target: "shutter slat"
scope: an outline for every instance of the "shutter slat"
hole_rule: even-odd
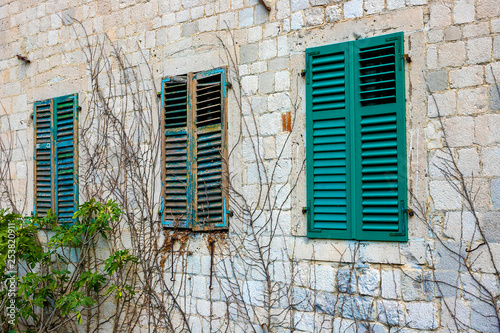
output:
[[[165,137],[163,155],[164,153],[165,166],[163,175],[163,194],[162,221],[165,226],[170,227],[175,227],[186,228],[189,222],[188,213],[188,134],[187,130],[188,114],[188,85],[186,76],[180,76],[180,82],[164,81],[162,92]]]
[[[52,209],[52,185],[51,162],[52,158],[51,147],[51,123],[50,100],[39,102],[40,103],[35,103],[34,112],[35,144],[35,195],[35,204],[34,210],[41,217],[46,216],[49,209]]]
[[[56,210],[59,224],[69,224],[74,223],[73,215],[77,208],[77,188],[75,164],[76,160],[74,149],[76,138],[76,132],[75,123],[77,103],[76,96],[67,96],[54,99],[55,133],[55,164],[56,168],[55,172],[56,202]]]

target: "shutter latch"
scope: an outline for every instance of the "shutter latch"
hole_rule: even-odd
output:
[[[410,212],[409,211],[409,210],[404,208],[404,202],[402,199],[400,202],[400,213],[401,211],[400,218],[401,228],[401,232],[396,232],[390,233],[390,236],[404,236],[406,235],[406,231],[405,214]]]
[[[308,207],[302,207],[302,213],[305,214],[307,213],[308,209]]]

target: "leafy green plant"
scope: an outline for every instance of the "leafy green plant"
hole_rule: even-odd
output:
[[[118,298],[131,298],[135,292],[126,282],[122,272],[129,265],[138,263],[138,259],[130,254],[128,250],[119,250],[100,260],[98,242],[107,239],[110,231],[110,223],[117,223],[122,212],[114,200],[103,204],[93,199],[82,205],[74,215],[75,223],[70,226],[62,226],[55,224],[55,216],[49,213],[47,217],[41,218],[37,216],[25,217],[0,209],[0,276],[4,279],[15,279],[17,286],[15,294],[5,288],[0,293],[0,327],[2,332],[13,330],[20,332],[43,332],[74,329],[76,325],[81,325],[85,317],[89,318],[106,301],[111,301]],[[7,315],[5,309],[10,299],[14,299],[17,317],[15,322]]]

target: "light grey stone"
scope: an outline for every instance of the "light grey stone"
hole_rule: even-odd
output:
[[[269,11],[263,6],[256,6],[254,16],[255,14],[254,20],[254,24],[257,25],[262,24],[268,21],[269,19]]]
[[[327,5],[332,1],[328,0],[310,0],[310,4],[313,6],[318,6]]]
[[[488,37],[469,39],[467,43],[467,48],[468,64],[475,64],[487,62],[491,61],[492,45],[492,38]]]
[[[499,226],[500,216],[500,212],[487,212],[482,215],[481,224],[486,240],[492,243],[500,243],[500,230]]]
[[[478,176],[480,174],[479,163],[479,156],[478,152],[476,148],[465,148],[458,150],[458,161],[457,166],[461,173],[466,177]]]
[[[494,39],[493,46],[493,56],[495,60],[499,60],[500,58],[500,36],[497,35]]]
[[[473,144],[474,138],[474,118],[470,116],[464,116],[460,117],[453,117],[447,118],[444,122],[445,127],[446,131],[446,139],[449,146],[452,147],[468,146]]]
[[[499,85],[494,85],[490,86],[490,102],[489,100],[490,106],[490,110],[493,111],[499,111],[500,109],[500,83],[499,81]]]
[[[365,10],[367,14],[371,14],[383,12],[385,8],[385,0],[372,0],[368,1],[365,1],[364,6],[365,6]]]
[[[408,301],[412,301],[423,300],[422,281],[422,271],[419,270],[415,271],[411,271],[407,270],[402,272],[401,279],[401,291],[403,300]]]
[[[309,6],[309,0],[291,0],[291,11],[294,12],[300,10],[307,9]]]
[[[323,8],[315,7],[316,8],[311,8],[305,11],[305,26],[311,26],[320,25],[324,23],[324,12]]]
[[[427,79],[430,92],[441,91],[447,89],[448,85],[448,73],[446,69],[441,69],[443,70],[431,71],[430,72],[429,71]]]
[[[443,3],[435,3],[430,6],[430,18],[429,23],[432,28],[439,27],[446,27],[451,25],[451,11],[447,4]]]
[[[262,94],[266,94],[273,93],[274,91],[274,73],[272,72],[267,72],[260,75],[259,76],[259,93]]]
[[[473,0],[457,0],[454,7],[453,11],[454,19],[454,23],[459,24],[470,22],[473,22],[474,20],[475,9]]]
[[[486,333],[495,333],[499,331],[498,323],[497,318],[498,314],[496,313],[495,308],[488,303],[476,300],[472,302],[471,307],[471,327],[476,330]]]
[[[381,291],[383,299],[397,299],[401,298],[401,274],[400,270],[395,269],[393,270],[382,270],[381,277]]]
[[[488,22],[480,22],[482,23],[464,25],[463,30],[463,37],[466,38],[478,37],[482,36],[486,36],[490,34],[490,30]]]
[[[360,320],[367,321],[373,321],[375,316],[374,302],[373,298],[369,297],[364,297],[348,295],[339,295],[338,302],[339,310],[342,317],[350,319]]]
[[[388,10],[392,10],[405,7],[406,3],[405,4],[405,0],[387,0],[387,8]]]
[[[460,69],[451,70],[449,74],[450,86],[453,88],[461,88],[471,86],[481,85],[484,81],[483,69],[482,66],[471,66],[469,67],[464,67]]]
[[[444,31],[441,29],[431,29],[427,34],[428,42],[431,43],[438,43],[442,41],[444,37]]]
[[[436,305],[432,303],[420,302],[415,302],[413,303],[408,303],[407,307],[408,311],[408,316],[407,318],[409,327],[419,329],[436,329],[438,326],[437,313],[437,309]]]
[[[464,64],[466,59],[466,50],[464,42],[460,41],[461,42],[451,42],[442,44],[438,48],[439,64],[441,67],[460,66]]]
[[[397,301],[379,300],[377,302],[377,306],[378,320],[382,323],[387,324],[391,326],[404,326],[406,317],[405,308],[403,304]]]
[[[358,275],[358,289],[360,294],[363,295],[378,296],[380,291],[379,287],[380,283],[380,271],[372,269],[368,269]]]
[[[332,316],[335,316],[336,312],[337,300],[337,295],[327,292],[321,292],[317,294],[314,305],[314,308],[317,312],[322,313],[328,314]]]
[[[492,17],[499,17],[500,15],[500,6],[498,5],[498,1],[494,0],[478,0],[476,4],[477,8],[476,14],[479,19],[483,18]]]
[[[500,148],[496,147],[487,147],[482,149],[482,154],[483,174],[486,176],[492,176],[496,177],[500,176]]]
[[[189,22],[191,23],[186,23],[182,25],[182,31],[181,36],[184,37],[188,37],[196,33],[198,29],[198,27],[197,22]]]
[[[477,87],[479,88],[466,89],[462,89],[458,90],[457,95],[457,112],[460,114],[474,114],[481,113],[486,111],[488,106],[488,91],[486,87]]]
[[[456,26],[450,26],[444,30],[445,37],[445,41],[455,41],[460,39],[461,37],[461,31],[460,27]]]
[[[246,27],[251,26],[253,25],[253,21],[254,9],[252,6],[251,8],[247,8],[239,11],[239,26],[242,27]]]
[[[273,58],[277,55],[276,39],[272,38],[274,39],[270,39],[264,40],[259,43],[259,58],[262,59],[268,59]]]
[[[339,269],[337,273],[337,289],[342,293],[346,293],[351,294],[357,292],[357,281],[355,271],[354,271],[349,267],[346,267]]]
[[[326,21],[331,23],[336,22],[340,20],[342,15],[342,10],[339,5],[334,5],[336,6],[330,6],[325,9],[325,13]]]
[[[303,13],[301,12],[296,12],[292,14],[291,19],[291,29],[293,30],[297,30],[301,29],[304,25]]]
[[[496,178],[491,180],[490,190],[491,192],[491,197],[493,208],[494,209],[500,209],[500,178]]]
[[[447,116],[455,114],[457,106],[457,101],[456,94],[454,90],[449,90],[442,93],[434,93],[428,97],[428,117],[437,117],[438,115],[443,116]]]
[[[293,289],[293,301],[294,307],[296,310],[303,311],[312,311],[313,309],[312,299],[312,295],[310,291],[308,289],[296,287],[294,288]]]
[[[345,2],[344,5],[344,15],[346,19],[351,18],[359,17],[363,16],[363,0],[350,0],[352,1]]]
[[[240,48],[240,59],[241,63],[245,64],[246,63],[251,63],[257,60],[258,59],[258,55],[259,49],[258,44],[254,43],[255,44],[250,44],[242,45]]]

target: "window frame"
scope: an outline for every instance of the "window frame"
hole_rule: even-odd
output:
[[[165,77],[161,82],[161,103],[160,124],[162,132],[161,139],[161,206],[160,213],[163,227],[167,229],[181,229],[197,231],[227,230],[229,222],[228,175],[228,152],[227,145],[228,139],[227,86],[227,67],[220,67],[199,72],[192,72],[182,75]],[[197,81],[215,75],[220,75],[220,92],[221,96],[220,115],[220,127],[221,145],[220,149],[221,169],[221,196],[222,218],[220,223],[201,223],[197,214],[198,200],[198,174],[196,158],[198,144],[197,141],[198,137],[196,121],[197,103],[196,87]],[[172,224],[175,217],[171,214],[172,218],[168,218],[166,210],[166,180],[167,174],[166,139],[167,133],[183,133],[182,127],[175,129],[167,130],[165,126],[166,122],[166,107],[165,90],[166,84],[175,80],[182,80],[185,76],[187,89],[186,96],[186,148],[187,152],[186,163],[186,174],[187,178],[186,191],[186,222],[181,224]],[[210,127],[204,125],[204,129]]]
[[[339,43],[320,46],[306,49],[306,143],[313,146],[306,150],[307,167],[307,237],[312,238],[342,239],[351,240],[396,241],[408,241],[407,196],[406,132],[405,82],[404,55],[404,36],[402,32]],[[372,230],[368,231],[362,227],[371,227],[364,220],[367,214],[365,210],[361,177],[362,172],[361,123],[361,117],[377,117],[385,114],[384,108],[390,109],[395,115],[396,146],[397,170],[397,204],[397,230],[388,230],[389,226],[394,228],[395,223],[377,231]],[[315,147],[313,141],[313,122],[318,121],[318,114],[320,119],[344,119],[345,123],[345,193],[345,205],[346,209],[345,222],[345,227],[331,228],[315,228],[315,212],[314,180],[313,151]],[[393,102],[374,106],[361,105],[360,50],[378,46],[393,45],[394,51],[394,87],[395,97]],[[344,116],[336,114],[333,110],[326,109],[328,116],[321,115],[313,109],[313,91],[312,82],[314,57],[334,56],[343,53],[344,78],[344,98],[345,106],[341,109],[345,112]],[[388,221],[377,221],[383,227],[383,223]],[[366,116],[367,108],[370,114]],[[331,220],[333,226],[335,220]]]
[[[58,192],[58,185],[65,180],[58,180],[58,168],[59,164],[58,155],[58,146],[57,132],[59,127],[57,114],[59,105],[70,102],[72,103],[72,135],[71,139],[72,143],[72,190],[72,202],[73,204],[71,217],[75,213],[78,208],[79,202],[79,181],[78,177],[79,169],[78,157],[79,153],[78,148],[79,144],[78,125],[79,106],[77,93],[73,94],[65,95],[35,102],[33,108],[33,136],[34,134],[33,146],[33,214],[41,214],[43,217],[49,209],[56,218],[56,223],[63,225],[69,226],[75,223],[75,219],[71,218],[71,222],[61,222],[59,201],[67,195],[60,196]],[[37,157],[37,149],[44,149],[39,147],[38,124],[38,116],[37,109],[44,106],[49,106],[50,118],[50,129],[49,144],[50,154],[49,161],[50,159],[50,207],[45,212],[37,210],[38,204],[38,189],[39,185],[38,178],[40,175],[37,168],[37,164],[39,160]],[[65,143],[59,147],[61,148],[70,147]],[[48,143],[40,143],[46,146]],[[63,126],[67,126],[66,122]]]

